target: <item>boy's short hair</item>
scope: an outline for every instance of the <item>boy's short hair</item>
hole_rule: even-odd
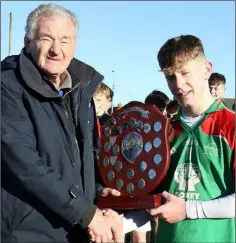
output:
[[[198,37],[191,35],[180,35],[180,36],[169,39],[160,49],[157,55],[157,57],[161,70],[170,75],[174,72],[179,69],[185,64],[189,61],[193,60],[199,56],[203,56],[205,59],[205,55],[203,46],[202,42]]]
[[[100,93],[104,93],[106,96],[106,98],[110,100],[111,101],[112,101],[114,94],[114,93],[111,88],[109,88],[106,84],[102,82],[100,85],[101,86],[98,86],[94,94],[94,96]]]
[[[217,86],[221,84],[225,85],[226,84],[226,80],[225,76],[219,73],[212,73],[208,81],[209,81],[209,86]]]

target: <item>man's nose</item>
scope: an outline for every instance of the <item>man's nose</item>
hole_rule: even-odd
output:
[[[216,92],[214,88],[210,88],[210,93],[213,95],[215,95]]]
[[[51,46],[50,51],[55,55],[59,55],[61,50],[60,47],[60,43],[58,41],[54,41]]]
[[[179,88],[180,88],[185,81],[182,74],[178,73],[175,73],[174,75],[176,87]]]

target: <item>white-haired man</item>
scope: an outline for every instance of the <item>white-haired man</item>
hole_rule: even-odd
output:
[[[95,191],[95,177],[93,149],[96,135],[95,109],[92,96],[96,88],[103,80],[103,76],[86,64],[74,58],[77,37],[78,23],[76,16],[65,8],[52,4],[46,4],[38,7],[30,13],[27,19],[24,47],[19,55],[8,57],[1,62],[2,142],[2,185],[1,189],[2,203],[2,242],[90,242],[87,230],[93,230],[96,242],[106,242],[112,239],[116,240],[122,230],[122,223],[120,217],[114,211],[112,217],[104,216],[101,210],[94,205]]]

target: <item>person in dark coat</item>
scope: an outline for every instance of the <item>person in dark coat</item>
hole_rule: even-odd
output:
[[[93,149],[96,143],[97,129],[95,109],[92,97],[97,87],[103,81],[103,76],[90,66],[74,58],[76,40],[78,25],[76,16],[71,12],[55,4],[41,5],[28,15],[26,27],[25,46],[19,55],[6,57],[1,63],[1,97],[2,131],[1,144],[2,148],[1,199],[1,242],[89,242],[88,229],[94,232],[96,242],[105,242],[115,237],[122,228],[121,220],[117,213],[112,212],[110,218],[94,205],[95,193],[95,167]]]

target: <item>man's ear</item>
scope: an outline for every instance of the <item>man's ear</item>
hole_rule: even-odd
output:
[[[31,40],[26,36],[24,38],[24,46],[27,52],[29,52],[30,44]]]
[[[205,79],[208,80],[209,80],[210,77],[212,73],[212,63],[208,61],[206,61],[205,64]]]

